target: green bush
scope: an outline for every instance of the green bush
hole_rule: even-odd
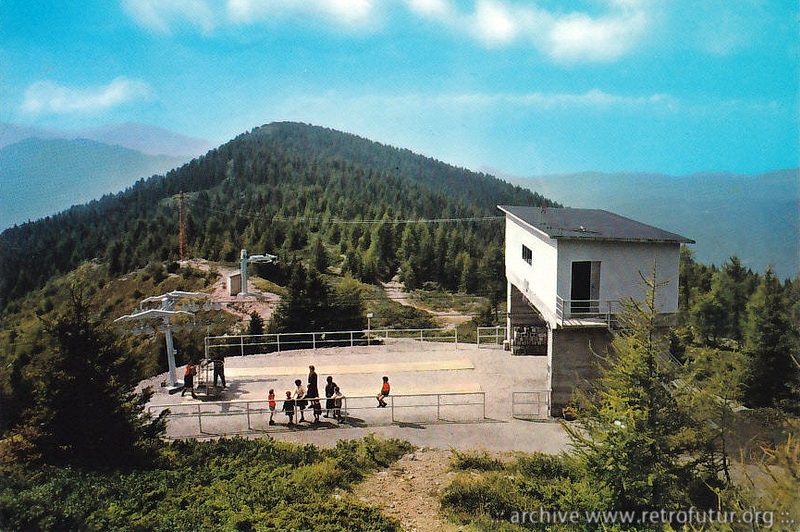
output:
[[[212,441],[177,441],[163,447],[151,469],[122,472],[100,472],[67,468],[44,467],[34,470],[13,469],[0,476],[0,530],[34,530],[51,531],[76,530],[157,531],[204,530],[313,530],[334,532],[356,530],[399,531],[398,522],[380,515],[379,510],[339,497],[338,493],[372,470],[389,464],[412,449],[408,443],[395,440],[382,440],[370,436],[361,440],[339,442],[333,450],[267,440],[223,439]]]
[[[505,466],[501,460],[491,457],[487,451],[480,452],[472,451],[461,452],[453,448],[452,453],[451,469],[456,470],[501,471]]]
[[[519,516],[524,512],[537,512],[540,508],[550,510],[593,511],[608,508],[608,494],[606,489],[591,482],[578,463],[569,456],[557,456],[535,453],[518,457],[515,461],[506,465],[485,453],[465,452],[454,452],[453,469],[467,471],[457,476],[443,491],[441,503],[446,513],[459,522],[469,524],[471,528],[493,532],[535,529],[540,530],[575,530],[575,524],[565,525],[550,523],[519,522]],[[593,530],[592,525],[586,524],[585,530]]]
[[[482,516],[494,519],[504,520],[513,512],[526,508],[524,500],[514,486],[513,476],[493,471],[483,475],[463,474],[458,476],[443,490],[442,499],[442,505],[444,509],[462,521],[468,521],[471,516]]]

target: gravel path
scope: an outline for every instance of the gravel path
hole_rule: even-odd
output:
[[[358,500],[380,508],[385,515],[393,517],[400,521],[403,529],[408,532],[453,532],[465,529],[449,521],[442,515],[439,498],[442,489],[449,484],[454,473],[449,471],[451,451],[423,448],[403,457],[388,469],[373,474],[353,489],[352,496]]]

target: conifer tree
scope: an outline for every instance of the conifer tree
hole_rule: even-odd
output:
[[[158,444],[160,435],[165,429],[164,414],[155,420],[143,410],[152,394],[151,390],[135,391],[139,377],[134,362],[123,353],[110,331],[90,319],[88,306],[81,295],[73,289],[68,307],[55,321],[46,325],[46,330],[53,341],[53,352],[30,378],[35,382],[34,403],[21,417],[22,421],[15,431],[19,436],[18,454],[23,460],[73,464],[83,466],[120,467],[146,459],[148,450]]]
[[[255,311],[250,312],[250,319],[247,331],[247,335],[256,336],[264,334],[264,320],[258,312],[254,310]]]
[[[659,322],[659,312],[656,306],[656,291],[660,287],[654,271],[651,278],[642,277],[645,284],[644,302],[627,301],[620,317],[624,331],[614,338],[611,349],[600,368],[600,374],[594,389],[581,396],[581,416],[577,427],[565,426],[577,454],[585,464],[589,477],[608,490],[611,495],[610,505],[615,509],[640,510],[655,508],[675,509],[694,504],[698,506],[711,504],[711,494],[707,486],[715,483],[715,473],[704,451],[708,446],[685,398],[686,387],[677,385],[680,368],[664,360],[668,347],[668,335]]]
[[[791,304],[785,299],[780,282],[770,268],[766,271],[758,288],[748,304],[748,326],[745,339],[745,350],[750,359],[750,373],[747,382],[747,393],[746,398],[749,405],[757,407],[780,406],[796,411],[798,407],[798,385],[800,381],[800,371],[792,360],[798,358],[798,332],[791,319]]]

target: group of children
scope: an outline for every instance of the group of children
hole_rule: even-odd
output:
[[[294,417],[297,411],[300,417],[298,424],[306,421],[304,414],[310,402],[314,417],[313,423],[319,423],[321,415],[326,418],[331,417],[341,422],[343,418],[342,409],[343,395],[339,387],[333,380],[333,376],[328,376],[325,391],[326,403],[325,408],[326,412],[323,416],[318,389],[318,378],[314,365],[309,365],[308,386],[304,387],[300,378],[294,381],[296,387],[294,392],[286,391],[286,397],[283,401],[282,410],[288,418],[288,425],[294,425]],[[385,399],[390,393],[389,377],[384,376],[381,390],[377,396],[378,407],[387,407]],[[277,405],[274,389],[270,389],[268,396],[268,405],[270,413],[269,425],[275,425],[274,416]]]

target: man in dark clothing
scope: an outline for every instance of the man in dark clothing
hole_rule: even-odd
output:
[[[226,381],[224,371],[224,358],[220,357],[213,361],[214,380],[214,384],[215,388],[217,385],[218,377],[221,381],[223,389],[226,387]]]
[[[326,404],[326,412],[324,415],[326,418],[332,415],[333,411],[336,407],[335,405],[335,401],[333,398],[337,385],[333,380],[332,376],[328,376],[326,380],[327,383],[325,387],[325,395],[327,399]]]
[[[318,376],[313,365],[309,365],[308,385],[306,395],[306,397],[310,399],[319,397],[318,386]]]

